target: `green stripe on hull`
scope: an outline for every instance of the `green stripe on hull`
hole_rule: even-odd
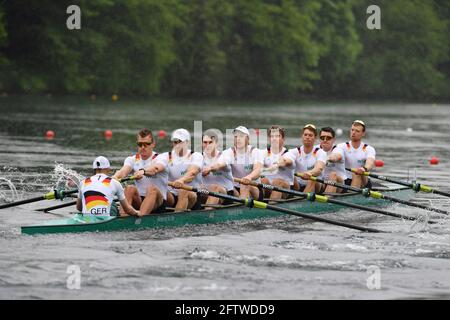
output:
[[[46,224],[20,227],[23,234],[39,234],[62,233],[114,231],[150,229],[155,228],[178,227],[189,225],[193,225],[213,223],[221,223],[231,221],[256,219],[260,218],[285,216],[286,214],[273,211],[266,209],[250,208],[243,206],[235,206],[213,210],[191,211],[179,213],[152,214],[141,218],[131,217],[122,218],[114,217],[85,217],[78,215],[68,219],[50,221]],[[328,203],[319,203],[293,199],[292,201],[288,201],[276,204],[278,206],[306,213],[317,214],[335,212],[346,208],[346,207]],[[382,207],[387,206],[392,203],[387,201],[364,197],[360,195],[345,194],[337,197],[341,200],[362,205]],[[409,199],[413,192],[408,189],[395,189],[397,191],[387,192],[387,194],[400,198]]]

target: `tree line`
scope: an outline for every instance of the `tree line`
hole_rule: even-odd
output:
[[[368,7],[373,1],[367,0],[115,0],[40,0],[0,1],[0,91],[17,93],[104,94],[175,97],[250,98],[295,98],[309,96],[323,97],[425,100],[450,98],[449,22],[450,2],[446,0],[378,0],[377,4],[381,10],[381,30],[369,30],[366,25]],[[69,30],[66,26],[67,14],[66,9],[71,3],[81,7],[81,30]]]

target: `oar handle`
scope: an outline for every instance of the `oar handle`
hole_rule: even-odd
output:
[[[194,191],[194,187],[184,184],[180,185],[176,184],[173,182],[169,181],[168,184],[170,186],[177,189],[183,189],[187,191]]]
[[[118,179],[117,180],[121,183],[129,181],[132,181],[136,179],[136,177],[135,176],[131,176],[129,177]]]
[[[238,183],[242,184],[249,185],[257,187],[260,185],[257,182],[248,180],[246,178],[245,180],[240,178],[234,178],[233,180]]]
[[[352,169],[345,168],[348,170],[356,174],[359,174],[358,171],[356,168],[350,168]],[[372,174],[369,172],[364,172],[361,174],[360,175],[366,176],[370,176]]]

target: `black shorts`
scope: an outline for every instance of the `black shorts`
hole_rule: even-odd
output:
[[[197,195],[197,199],[193,206],[190,210],[201,210],[202,208],[202,199],[200,195],[198,193]],[[176,195],[171,192],[171,193],[174,198],[174,204],[176,205],[178,201],[178,195]]]
[[[371,189],[372,187],[372,182],[370,178],[369,177],[367,184],[362,188],[367,188]],[[352,179],[347,178],[345,181],[345,185],[350,186],[351,186],[352,180]]]
[[[229,199],[224,199],[223,203],[221,204],[226,205],[234,204],[235,202]],[[234,190],[229,190],[228,192],[227,190],[227,195],[232,196],[234,196]]]
[[[160,206],[153,210],[152,211],[151,213],[162,213],[166,212],[167,202],[167,201],[163,199],[163,201],[161,205]],[[144,201],[145,197],[141,196],[139,197],[141,197],[141,201]]]

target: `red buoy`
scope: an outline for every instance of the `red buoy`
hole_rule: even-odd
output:
[[[53,140],[55,136],[55,135],[54,131],[50,130],[48,130],[45,135],[46,140]]]
[[[260,132],[259,128],[255,128],[254,130],[256,135],[259,136]]]
[[[380,159],[376,159],[375,162],[375,166],[378,167],[383,167],[384,165],[384,161]]]
[[[439,160],[438,158],[433,156],[430,160],[430,165],[437,165],[439,164]]]
[[[113,134],[111,130],[105,130],[104,135],[104,136],[106,140],[110,140],[112,138]]]
[[[161,130],[158,132],[158,136],[160,139],[164,139],[167,135],[166,131],[162,130]]]

